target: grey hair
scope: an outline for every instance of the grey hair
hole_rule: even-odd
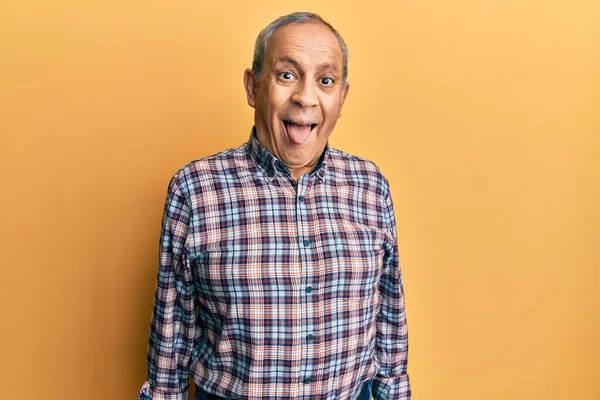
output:
[[[306,12],[296,12],[278,18],[272,22],[260,32],[256,40],[252,65],[252,70],[257,83],[260,79],[264,58],[266,54],[268,44],[272,36],[280,29],[291,24],[300,24],[312,22],[321,23],[328,27],[336,37],[341,48],[343,59],[343,83],[345,84],[347,80],[348,70],[348,52],[347,47],[343,39],[336,29],[317,14]]]

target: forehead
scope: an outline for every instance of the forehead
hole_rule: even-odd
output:
[[[336,37],[328,27],[320,23],[309,22],[300,24],[290,24],[278,30],[273,36],[269,42],[266,57],[270,64],[272,64],[283,57],[295,58],[300,64],[329,62],[342,67],[343,59],[342,51],[339,43]]]

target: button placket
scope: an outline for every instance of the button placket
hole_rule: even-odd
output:
[[[314,323],[317,311],[314,307],[313,297],[314,275],[314,256],[313,241],[315,233],[310,230],[311,226],[311,215],[310,204],[307,198],[307,193],[312,178],[308,173],[299,178],[296,193],[296,204],[297,228],[302,266],[301,279],[301,283],[304,293],[300,296],[301,300],[301,328],[299,332],[302,336],[300,341],[302,360],[299,370],[299,378],[307,392],[305,393],[310,393],[310,385],[315,379],[316,366],[311,364],[309,360],[315,359],[314,354],[316,350],[314,343],[315,339],[314,333],[315,329]],[[316,217],[312,214],[312,218]]]

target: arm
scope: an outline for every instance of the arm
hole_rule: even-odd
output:
[[[195,326],[195,312],[193,278],[188,258],[187,236],[190,217],[190,209],[179,189],[174,176],[170,183],[163,216],[160,243],[160,262],[150,331],[147,362],[148,366],[148,376],[139,393],[138,400],[181,400],[188,399],[189,363],[193,342]]]
[[[384,220],[386,235],[386,239],[384,243],[385,251],[382,274],[379,287],[380,295],[380,311],[377,317],[376,351],[381,367],[373,382],[373,399],[378,400],[409,400],[411,396],[409,377],[407,372],[408,350],[408,335],[405,311],[403,285],[399,261],[397,237],[394,210],[391,196],[388,189],[385,200],[384,209]]]

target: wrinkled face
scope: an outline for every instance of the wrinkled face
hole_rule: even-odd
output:
[[[246,70],[245,83],[249,106],[255,107],[255,125],[258,139],[268,150],[294,172],[308,173],[317,163],[340,114],[349,86],[343,82],[343,58],[340,46],[334,34],[325,25],[318,23],[289,24],[276,32],[270,40],[264,60],[260,80],[256,83],[251,70]]]

